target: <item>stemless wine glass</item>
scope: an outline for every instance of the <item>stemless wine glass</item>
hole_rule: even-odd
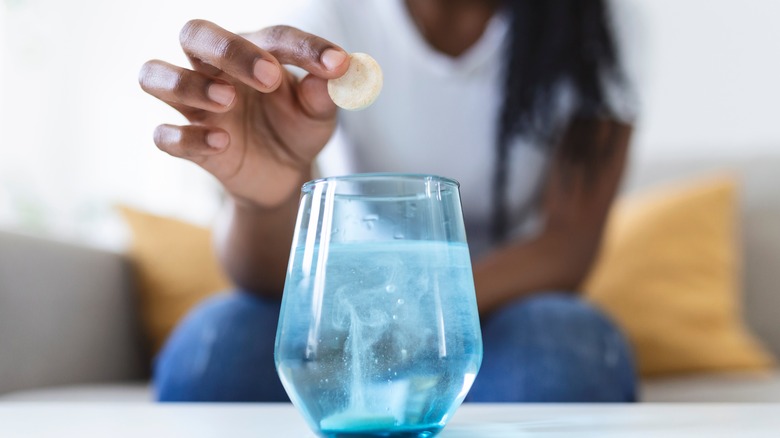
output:
[[[315,180],[304,185],[289,262],[275,347],[276,369],[289,396],[314,431],[325,437],[431,437],[440,431],[463,400],[474,381],[482,360],[482,343],[469,252],[467,246],[457,181],[435,176],[400,174],[366,174]]]

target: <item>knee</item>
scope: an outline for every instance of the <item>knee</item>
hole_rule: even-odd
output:
[[[204,300],[194,307],[180,324],[181,327],[190,324],[194,320],[201,324],[216,325],[223,325],[237,319],[267,324],[271,323],[276,324],[280,307],[280,301],[257,296],[240,290],[233,290],[220,293]]]
[[[226,343],[235,343],[247,340],[245,334],[254,333],[274,333],[277,324],[280,306],[279,302],[251,295],[241,291],[229,291],[207,298],[193,308],[179,323],[168,339],[162,351],[161,356],[170,351],[182,347],[182,344],[201,343],[205,340],[211,339],[215,343],[224,347]]]
[[[606,335],[621,335],[618,329],[605,314],[587,302],[574,295],[565,293],[544,293],[517,301],[498,310],[483,323],[483,332],[516,340],[526,340],[530,342],[548,341],[556,344],[576,338],[579,342],[600,338]]]
[[[627,349],[628,345],[624,341],[623,335],[617,327],[604,313],[576,295],[561,293],[544,293],[514,303],[499,311],[488,320],[484,330],[490,332],[488,338],[507,337],[506,345],[521,343],[545,350],[555,350],[564,349],[574,352],[595,352],[607,344],[616,348]]]
[[[547,293],[527,298],[500,309],[483,323],[484,348],[483,383],[493,380],[506,383],[506,377],[514,379],[514,385],[498,385],[491,389],[492,395],[482,394],[483,397],[499,397],[494,401],[541,401],[545,400],[566,401],[629,401],[635,398],[635,383],[632,353],[623,335],[607,316],[588,303],[573,295],[557,293]]]
[[[162,400],[245,400],[286,398],[278,382],[273,361],[273,348],[280,303],[240,292],[231,292],[212,297],[202,302],[183,319],[171,335],[156,359],[154,378],[158,396]],[[268,384],[252,384],[262,380],[272,382]]]

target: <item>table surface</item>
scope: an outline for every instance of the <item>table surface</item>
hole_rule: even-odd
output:
[[[773,437],[780,437],[780,404],[625,404],[607,405],[585,404],[467,404],[460,408],[450,423],[439,436],[443,438],[566,437]],[[0,403],[0,437],[57,437],[68,436],[91,437],[278,437],[315,437],[296,410],[289,404],[188,404],[171,405],[116,403],[112,404],[46,403]]]

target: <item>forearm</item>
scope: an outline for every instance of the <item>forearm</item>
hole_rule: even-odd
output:
[[[235,202],[231,200],[227,204],[215,236],[215,243],[220,260],[226,272],[236,286],[246,291],[273,298],[280,298],[282,293],[299,200],[299,195],[296,190],[288,199],[281,204],[272,208],[261,208]]]
[[[511,301],[534,292],[547,291],[576,291],[587,276],[597,255],[609,210],[620,182],[625,164],[632,127],[613,120],[582,120],[573,123],[562,140],[551,167],[542,198],[541,209],[546,220],[545,229],[539,236],[529,241],[509,243],[475,264],[474,271],[477,295],[480,313],[484,315]],[[591,151],[588,159],[567,157],[559,152],[563,146],[583,148]]]
[[[547,291],[567,291],[576,292],[588,274],[598,249],[598,238],[583,237],[573,241],[564,233],[547,232],[529,241],[511,243],[497,250],[474,264],[475,283],[480,314],[486,315],[512,301],[536,292]]]

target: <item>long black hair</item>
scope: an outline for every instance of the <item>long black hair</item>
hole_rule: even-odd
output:
[[[506,203],[509,147],[517,137],[522,137],[536,145],[552,150],[561,135],[561,128],[557,122],[560,110],[561,87],[566,86],[572,93],[572,119],[613,117],[617,112],[609,102],[606,83],[626,87],[626,82],[620,66],[617,46],[613,36],[606,0],[504,0],[504,6],[510,16],[511,28],[507,41],[508,59],[505,69],[504,101],[499,116],[496,143],[497,150],[493,186],[493,238],[499,240],[506,236],[508,216]],[[558,155],[575,163],[590,152],[582,149],[583,142],[561,144]]]

